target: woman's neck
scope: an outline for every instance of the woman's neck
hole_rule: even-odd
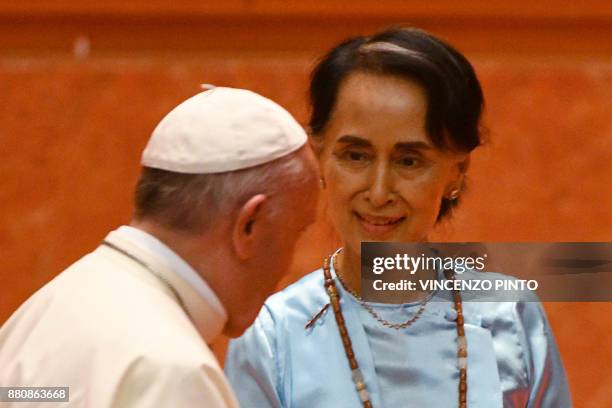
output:
[[[344,284],[351,290],[361,297],[361,263],[360,254],[353,251],[345,247],[337,256],[337,262],[334,266],[336,269],[336,273],[339,274]]]
[[[347,289],[360,297],[362,296],[361,279],[361,254],[346,247],[336,256],[336,262],[334,266],[337,275],[339,275],[343,283]],[[418,289],[413,291],[398,291],[390,292],[388,291],[383,294],[384,303],[406,303],[420,301],[431,292],[424,292]],[[415,275],[412,275],[412,279],[436,279],[436,271],[422,271]]]

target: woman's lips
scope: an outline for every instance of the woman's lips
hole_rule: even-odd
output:
[[[354,213],[363,229],[371,236],[382,236],[389,233],[398,227],[405,218],[404,216],[392,217],[367,214],[355,212]]]

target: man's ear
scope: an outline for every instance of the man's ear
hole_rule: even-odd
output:
[[[261,214],[261,209],[268,197],[263,194],[257,194],[249,199],[239,210],[232,234],[232,239],[234,248],[240,260],[244,260],[250,258],[255,250],[254,239],[256,230],[259,225],[257,223]]]

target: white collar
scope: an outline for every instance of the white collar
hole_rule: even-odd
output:
[[[190,265],[165,244],[150,234],[136,228],[128,226],[122,226],[116,230],[109,233],[105,240],[125,251],[154,269],[155,273],[160,275],[168,281],[181,298],[188,313],[197,329],[206,342],[210,343],[220,334],[228,319],[227,312],[217,296],[210,287]]]

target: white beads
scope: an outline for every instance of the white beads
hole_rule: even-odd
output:
[[[360,390],[358,393],[361,400],[363,402],[369,401],[369,395],[366,389],[362,389],[364,390]]]
[[[357,369],[353,369],[351,373],[352,377],[354,383],[359,396],[362,402],[369,401],[369,395],[367,391],[365,382],[361,371],[358,367]]]
[[[466,350],[467,352],[467,341],[465,336],[458,336],[457,339],[457,344],[459,349]]]
[[[363,383],[364,381],[364,379],[361,370],[358,368],[352,370],[352,378],[354,383],[356,384],[359,382]]]
[[[460,369],[466,369],[467,367],[467,358],[465,357],[462,357],[458,358],[458,364]]]

